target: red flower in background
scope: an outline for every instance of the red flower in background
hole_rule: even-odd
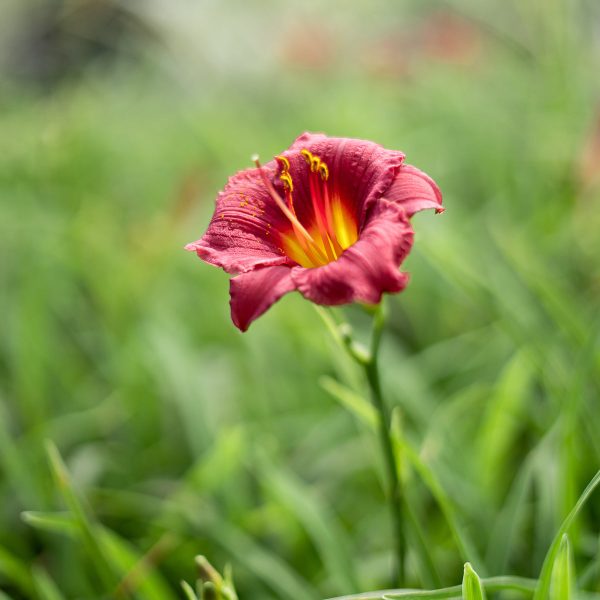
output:
[[[418,211],[429,208],[442,212],[440,192],[433,179],[414,167],[404,164],[404,154],[383,148],[374,142],[306,133],[296,140],[290,148],[265,165],[242,171],[232,177],[217,198],[215,211],[207,231],[201,239],[186,246],[203,260],[235,275],[230,282],[231,311],[233,323],[243,331],[285,293],[297,290],[308,299],[321,305],[339,305],[357,301],[372,304],[380,302],[383,292],[400,292],[407,285],[408,275],[397,270],[412,247],[413,233],[409,218]]]

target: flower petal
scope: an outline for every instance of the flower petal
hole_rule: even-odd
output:
[[[439,213],[444,211],[442,204],[442,195],[436,183],[425,173],[413,166],[403,164],[390,188],[385,192],[384,197],[402,206],[407,213],[408,217],[410,217],[419,211],[430,208],[434,209]]]
[[[405,212],[400,206],[383,199],[373,206],[359,240],[342,254],[339,259],[324,266],[310,269],[295,267],[292,271],[292,277],[299,291],[308,299],[318,304],[335,305],[358,301],[368,303],[379,303],[384,292],[400,292],[408,283],[408,274],[398,272],[398,268],[411,249],[414,234]]]
[[[327,137],[323,134],[315,134],[307,132],[298,137],[289,149],[283,153],[290,163],[290,171],[294,184],[294,200],[296,210],[301,221],[312,219],[312,212],[306,162],[300,151],[305,150],[318,157],[327,165],[329,175],[327,183],[332,198],[339,197],[357,218],[359,225],[363,222],[369,207],[389,189],[399,171],[405,155],[401,152],[387,149],[373,142],[358,139]]]
[[[283,252],[278,232],[288,227],[288,223],[284,215],[271,198],[263,182],[258,169],[254,168],[239,172],[230,179],[222,192],[218,195],[214,214],[206,232],[201,239],[186,246],[188,250],[195,251],[200,258],[231,273],[242,273],[260,266],[294,264]],[[269,178],[273,177],[276,167],[275,161],[271,161],[264,166]]]
[[[230,280],[230,298],[231,316],[234,323],[241,331],[246,331],[250,324],[285,294],[294,290],[296,286],[291,276],[291,268],[286,266],[272,266],[270,267],[259,267],[252,271],[238,275]]]

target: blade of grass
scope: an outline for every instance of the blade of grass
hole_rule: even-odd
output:
[[[435,600],[449,598],[460,598],[462,593],[462,585],[463,584],[435,590],[385,590],[327,599],[330,600],[381,600],[401,598],[405,600],[419,599],[420,600]],[[519,592],[531,596],[534,592],[536,584],[536,580],[519,577],[505,576],[498,576],[479,580],[487,593],[492,593],[502,591],[510,591]]]
[[[436,501],[446,521],[462,559],[467,563],[469,559],[479,565],[479,570],[484,572],[484,564],[471,540],[459,522],[453,503],[444,490],[433,471],[405,439],[396,436],[395,440],[399,452],[403,454],[411,464]]]
[[[464,564],[464,570],[462,586],[462,596],[463,600],[485,600],[485,593],[480,578],[469,563]]]
[[[38,596],[42,600],[66,600],[66,597],[62,593],[56,584],[47,572],[43,569],[38,567],[33,567],[33,578]]]
[[[142,556],[127,542],[110,530],[99,524],[95,524],[92,532],[101,550],[105,556],[109,557],[110,565],[115,572],[123,572],[125,575],[118,586],[112,591],[115,598],[129,597],[133,592],[138,590],[143,593],[143,597],[156,600],[171,600],[175,598],[169,590],[168,586],[153,566],[166,550],[172,547],[175,541],[169,534],[152,547],[149,552]],[[44,531],[63,534],[75,539],[80,538],[80,531],[75,517],[70,513],[55,513],[28,511],[22,514],[22,519],[31,526]]]
[[[70,512],[52,512],[30,511],[26,511],[21,514],[22,521],[35,528],[53,533],[61,533],[72,537],[77,534],[77,526]]]
[[[220,522],[211,529],[206,523],[204,527],[204,533],[210,535],[217,543],[223,547],[237,564],[243,565],[251,571],[254,576],[260,579],[281,597],[289,597],[298,600],[313,600],[317,597],[316,590],[303,578],[301,574],[294,571],[276,552],[266,549],[240,530],[224,522]]]
[[[415,505],[416,503],[412,494],[406,485],[405,502],[405,514],[409,526],[409,531],[411,535],[411,540],[421,563],[421,580],[424,587],[434,588],[441,587],[441,579],[428,543],[426,535],[420,522],[417,513]]]
[[[511,358],[503,370],[497,383],[493,394],[486,404],[486,413],[482,424],[479,428],[476,444],[479,463],[479,471],[489,495],[493,494],[492,489],[497,479],[499,473],[510,473],[510,469],[506,467],[506,463],[512,456],[510,450],[524,425],[524,421],[522,417],[523,405],[528,394],[532,379],[532,370],[526,352],[520,351]]]
[[[0,463],[5,477],[11,482],[11,486],[23,504],[38,502],[43,495],[39,480],[34,477],[32,469],[28,467],[24,453],[16,442],[10,429],[10,419],[7,402],[3,395],[0,395]]]
[[[72,485],[70,476],[57,448],[51,441],[47,441],[46,449],[50,465],[55,482],[72,516],[82,543],[89,555],[100,579],[107,592],[113,590],[118,583],[118,579],[112,568],[108,559],[101,547],[95,534],[95,525],[84,507]]]
[[[28,567],[18,558],[14,556],[4,547],[0,546],[0,574],[22,591],[28,597],[36,597],[33,585]]]
[[[545,557],[533,600],[546,600],[550,587],[553,568],[556,556],[559,551],[563,535],[567,532],[569,528],[593,492],[600,483],[600,471],[598,471],[580,496],[574,507],[561,525]]]
[[[199,600],[198,597],[191,586],[186,582],[182,580],[181,585],[181,586],[184,592],[185,596],[187,600]]]
[[[559,426],[557,422],[544,436],[530,452],[524,460],[518,472],[514,478],[514,482],[492,529],[488,544],[488,550],[486,556],[486,563],[493,572],[507,572],[513,544],[530,508],[527,502],[532,488],[537,460],[547,451],[546,447],[552,444],[559,433]]]
[[[322,388],[343,405],[346,409],[357,417],[360,421],[364,422],[371,427],[375,429],[377,422],[377,415],[375,410],[371,404],[366,401],[363,397],[332,378],[328,376],[323,376],[319,382]]]
[[[574,568],[572,555],[568,536],[565,533],[562,537],[559,549],[554,564],[550,592],[550,598],[553,600],[571,600],[574,596],[575,585],[574,578]]]
[[[262,457],[259,461],[261,473],[261,480],[278,499],[281,504],[289,509],[307,531],[319,553],[328,573],[336,582],[336,586],[340,591],[360,588],[348,549],[349,544],[344,533],[337,525],[336,515],[331,514],[327,506],[302,483],[283,470],[270,463],[266,457]]]
[[[116,558],[121,557],[123,569],[126,573],[113,593],[117,597],[127,597],[138,591],[144,591],[144,598],[156,598],[156,600],[167,600],[170,596],[166,587],[156,575],[156,565],[178,544],[178,539],[172,534],[168,532],[163,534],[161,538],[142,556],[138,558],[135,552],[127,547],[126,543],[117,536],[106,530],[103,543],[110,546],[110,554]]]

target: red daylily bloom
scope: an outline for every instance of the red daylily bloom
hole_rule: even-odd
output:
[[[404,153],[385,149],[374,142],[306,133],[296,140],[290,148],[262,167],[256,159],[257,167],[239,172],[231,178],[217,198],[215,211],[207,231],[201,239],[186,246],[203,260],[235,275],[230,282],[230,303],[233,323],[243,331],[285,293],[297,290],[309,300],[321,305],[338,305],[357,301],[372,304],[380,302],[383,292],[400,292],[407,285],[408,275],[397,270],[412,247],[413,233],[409,218],[418,211],[430,208],[442,213],[441,194],[433,179],[414,167],[404,165]]]

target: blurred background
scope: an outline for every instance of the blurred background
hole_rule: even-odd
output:
[[[400,409],[406,437],[423,470],[405,466],[410,510],[408,572],[410,585],[425,587],[459,584],[465,559],[482,575],[512,574],[535,577],[558,526],[600,464],[600,4],[593,0],[423,0],[315,1],[2,0],[0,11],[0,585],[5,597],[48,600],[120,597],[165,600],[183,597],[178,581],[195,579],[194,554],[204,553],[219,567],[230,561],[241,598],[312,600],[390,585],[392,545],[375,438],[335,397],[366,392],[360,375],[331,341],[313,307],[296,293],[283,299],[242,336],[229,321],[228,276],[182,250],[205,231],[217,193],[230,174],[249,165],[254,151],[266,158],[283,150],[304,130],[369,139],[405,152],[408,160],[434,177],[444,193],[446,214],[415,216],[416,247],[404,266],[413,276],[406,292],[389,300],[390,324],[384,340],[382,367],[389,402]],[[581,586],[600,592],[600,499],[594,498],[571,534]],[[56,444],[70,474],[53,478],[44,447],[48,439]],[[89,516],[73,518],[73,489]],[[361,332],[360,311],[345,310]]]

